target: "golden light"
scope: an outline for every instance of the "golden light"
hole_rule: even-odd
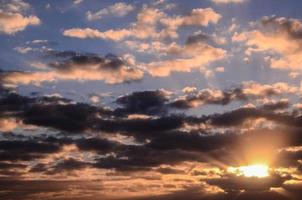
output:
[[[269,168],[267,165],[263,164],[256,164],[252,165],[236,167],[229,167],[227,170],[228,172],[233,173],[237,175],[242,175],[246,177],[256,177],[261,178],[269,176]]]

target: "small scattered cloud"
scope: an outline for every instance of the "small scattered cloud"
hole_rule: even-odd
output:
[[[239,4],[249,1],[247,0],[211,0],[213,3],[218,4]]]
[[[98,20],[103,18],[106,16],[110,16],[121,17],[125,16],[134,10],[135,8],[133,5],[124,3],[123,2],[119,2],[112,5],[102,9],[96,12],[88,11],[87,10],[86,16],[87,20],[91,21],[96,20]]]

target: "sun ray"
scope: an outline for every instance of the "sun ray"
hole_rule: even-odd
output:
[[[236,175],[241,175],[247,177],[254,177],[263,178],[269,176],[269,168],[267,165],[263,164],[254,164],[252,165],[236,167],[229,167],[227,171],[231,173],[238,174]]]

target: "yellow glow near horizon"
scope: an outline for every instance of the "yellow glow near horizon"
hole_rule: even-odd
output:
[[[238,168],[232,167],[228,168],[228,172],[230,172],[238,175],[242,175],[246,177],[256,177],[261,178],[269,176],[269,167],[267,165],[263,164],[255,164],[253,165],[244,166],[236,167]]]

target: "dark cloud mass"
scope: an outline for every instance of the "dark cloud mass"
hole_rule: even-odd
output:
[[[149,1],[98,1],[94,0],[50,1],[0,0],[0,200],[207,200],[302,200],[302,105],[301,100],[302,34],[301,3],[297,1],[223,0],[191,1],[167,0]]]

